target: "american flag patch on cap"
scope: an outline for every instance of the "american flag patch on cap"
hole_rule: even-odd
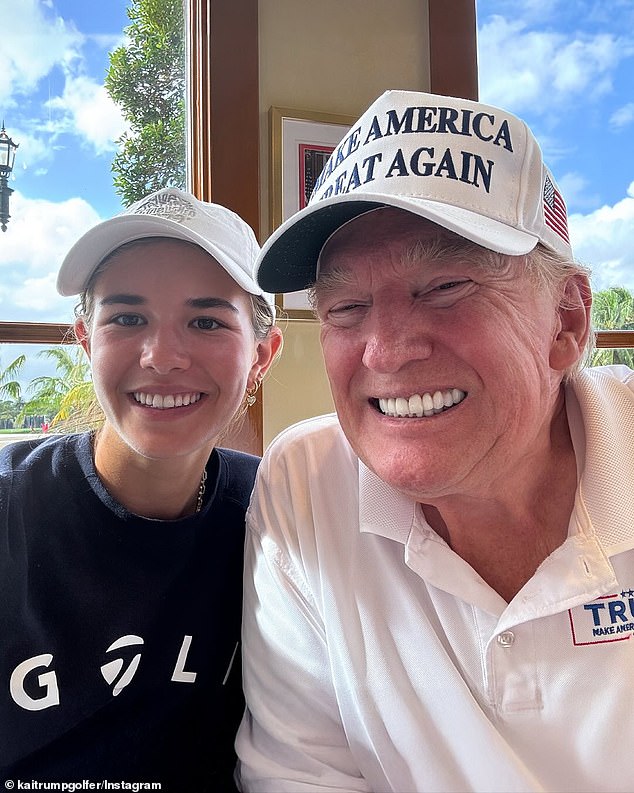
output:
[[[569,237],[567,223],[567,213],[565,203],[561,195],[554,185],[548,173],[546,174],[543,192],[544,216],[545,223],[563,239],[569,244]]]

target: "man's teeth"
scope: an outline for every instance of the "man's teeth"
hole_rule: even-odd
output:
[[[143,392],[133,392],[134,399],[141,404],[159,409],[168,409],[178,407],[187,406],[196,402],[201,398],[201,392],[195,392],[183,394],[167,395],[152,394]]]
[[[438,391],[412,395],[409,399],[400,397],[396,398],[379,399],[378,402],[381,412],[386,415],[396,417],[416,417],[431,416],[441,412],[461,402],[467,394],[459,389],[455,388],[450,390]]]

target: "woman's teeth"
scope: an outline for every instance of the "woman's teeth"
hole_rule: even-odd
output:
[[[459,389],[455,388],[449,390],[430,392],[412,395],[407,399],[402,397],[382,399],[378,399],[379,409],[383,414],[394,417],[419,417],[435,415],[461,402],[467,394]]]
[[[200,400],[201,396],[201,392],[195,392],[183,394],[167,395],[152,394],[143,392],[133,392],[134,399],[140,404],[159,409],[168,409],[178,407],[187,406]]]

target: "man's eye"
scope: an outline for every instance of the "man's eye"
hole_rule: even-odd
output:
[[[220,327],[220,325],[215,319],[208,317],[201,317],[196,319],[192,323],[193,327],[202,330],[214,330]]]
[[[348,312],[354,311],[356,309],[361,308],[362,304],[354,302],[346,303],[339,304],[330,308],[329,312],[331,315],[344,314]]]
[[[451,281],[443,283],[434,288],[437,290],[448,290],[460,286],[467,284],[470,281],[466,280],[454,280],[456,281]]]

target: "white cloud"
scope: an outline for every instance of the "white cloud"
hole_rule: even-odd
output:
[[[575,172],[568,172],[557,179],[558,185],[565,199],[566,203],[569,208],[573,206],[580,209],[594,207],[597,205],[598,198],[596,194],[589,194],[587,191],[589,186],[588,181],[583,175]]]
[[[0,50],[0,104],[6,107],[16,104],[16,97],[27,94],[34,90],[40,81],[49,74],[56,64],[68,64],[77,58],[83,39],[74,26],[53,13],[45,11],[46,5],[36,0],[22,0],[17,4],[12,0],[0,0],[0,15],[2,19],[2,46]]]
[[[51,307],[51,295],[56,295],[55,279],[56,281],[56,274],[50,273],[41,278],[31,278],[25,279],[23,286],[12,293],[12,299],[17,307],[24,310],[29,315],[36,313],[48,312]]]
[[[482,101],[507,108],[517,113],[527,110],[536,115],[545,115],[562,112],[569,103],[579,98],[598,97],[610,90],[614,71],[622,59],[633,54],[630,43],[610,33],[580,34],[566,34],[550,30],[529,30],[525,21],[515,18],[511,21],[495,15],[488,18],[478,30],[478,55]]]
[[[21,0],[17,5],[11,0],[0,0],[0,11],[3,21],[3,43],[0,49],[0,107],[14,109],[7,119],[12,137],[21,142],[20,155],[30,168],[49,163],[59,135],[65,133],[76,136],[98,155],[115,150],[114,143],[126,127],[118,108],[108,95],[103,85],[86,75],[87,63],[83,54],[87,48],[109,50],[124,42],[123,34],[93,34],[86,37],[78,31],[72,21],[65,20],[57,14],[52,3],[41,0]],[[31,115],[29,119],[16,120],[26,111]]]
[[[591,267],[593,272],[592,284],[595,291],[618,285],[634,290],[634,181],[629,187],[627,196],[612,206],[606,205],[587,215],[574,214],[569,217],[571,239],[576,258]]]
[[[101,154],[115,149],[115,141],[126,130],[126,124],[117,105],[111,99],[104,86],[85,76],[73,77],[67,76],[62,96],[51,99],[45,105],[62,113],[62,121],[57,126],[59,131],[73,132],[81,137],[95,149],[96,154]]]
[[[610,119],[610,124],[617,129],[630,125],[634,120],[634,102],[630,102],[617,109],[612,115]]]
[[[531,20],[540,20],[542,24],[552,16],[562,0],[477,0],[477,5],[478,11],[485,7],[491,12]],[[572,0],[563,0],[568,3]]]
[[[63,298],[57,294],[55,287],[57,272],[65,255],[76,240],[89,228],[100,222],[101,218],[91,206],[81,198],[74,198],[58,203],[40,199],[28,200],[17,191],[11,197],[11,218],[6,232],[2,234],[0,250],[0,314],[4,320],[23,319],[27,315],[31,321],[71,321],[75,298]]]
[[[20,171],[41,167],[45,168],[48,163],[53,159],[54,152],[41,135],[32,133],[19,126],[16,127],[10,126],[7,131],[11,138],[19,144],[14,165],[14,176],[18,180]]]

